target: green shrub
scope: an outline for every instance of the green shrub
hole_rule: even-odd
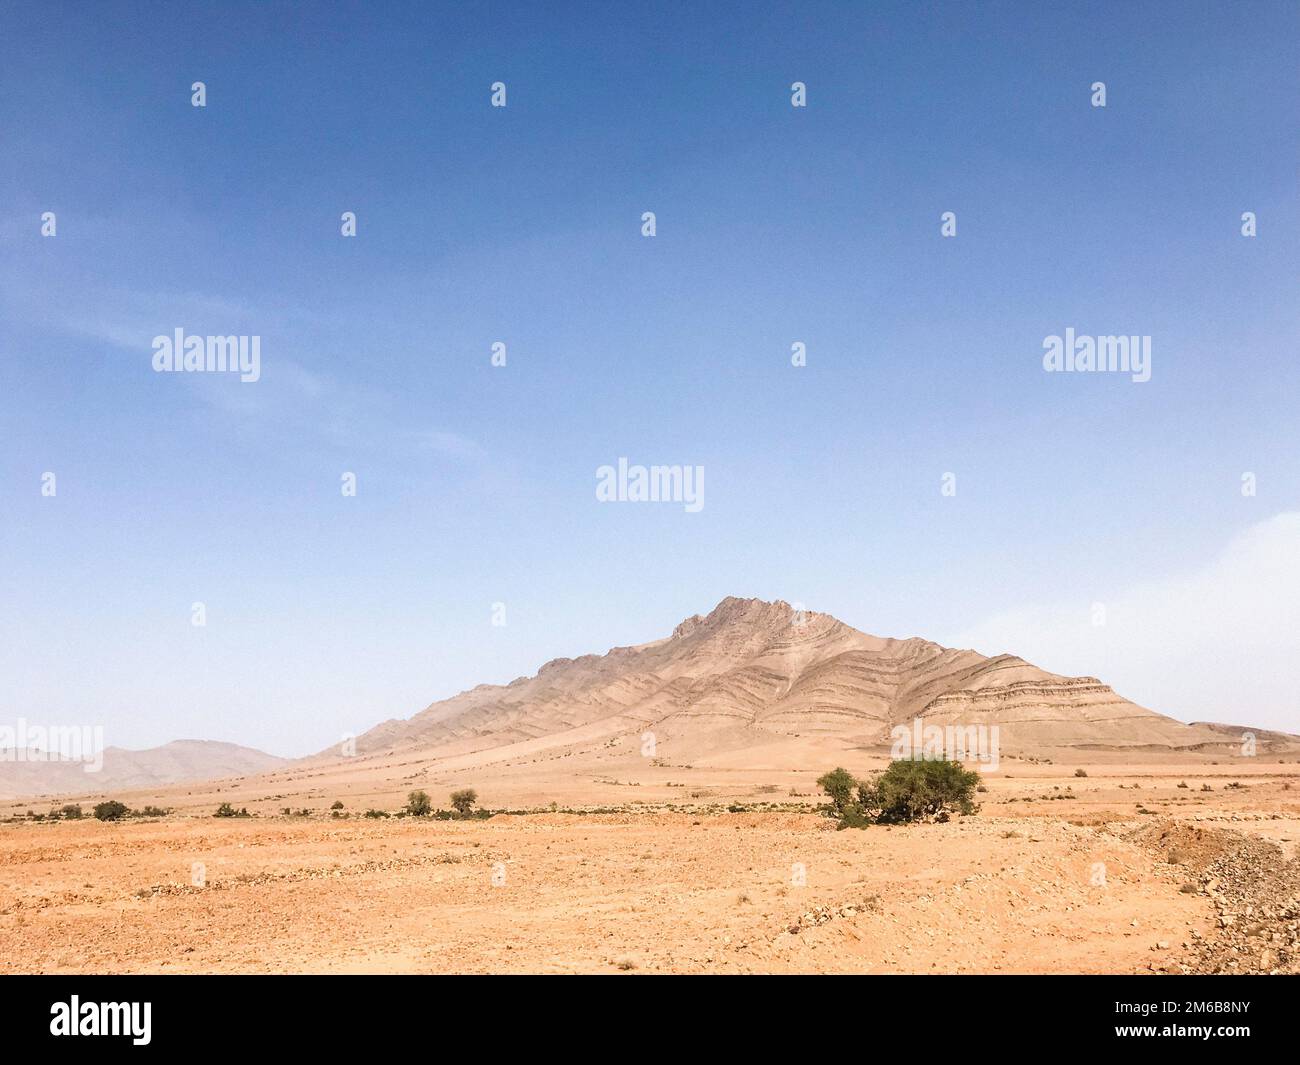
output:
[[[848,771],[841,767],[837,768],[825,774],[817,780],[817,785],[825,791],[831,800],[830,815],[841,818],[853,803],[853,793],[860,783]]]
[[[61,807],[60,812],[65,819],[75,820],[83,818],[84,814],[81,805],[77,804],[69,804]]]
[[[246,807],[237,810],[228,802],[223,802],[217,809],[212,816],[222,818],[241,817],[247,817],[251,816]]]
[[[475,809],[467,813],[461,813],[455,810],[438,809],[431,811],[430,816],[436,820],[444,821],[455,820],[483,820],[488,819],[492,816],[492,811],[484,808]],[[596,810],[591,812],[613,812],[608,810]],[[397,815],[403,816],[404,812]]]
[[[1079,768],[1074,771],[1074,776],[1078,778],[1086,778],[1088,775],[1085,769]]]
[[[973,793],[981,781],[977,772],[964,770],[960,762],[937,760],[895,760],[883,773],[868,781],[857,781],[845,770],[838,768],[820,778],[818,783],[832,799],[828,813],[839,820],[841,828],[866,827],[872,823],[889,824],[922,821],[947,821],[950,812],[974,813]]]
[[[451,792],[450,799],[452,806],[460,815],[465,816],[469,815],[478,798],[476,791],[471,788]]]
[[[372,808],[367,810],[364,815],[367,818],[377,819],[390,817],[390,814],[386,811]]]
[[[848,804],[839,818],[838,829],[855,828],[866,828],[875,822],[875,817],[856,802]]]
[[[94,807],[94,816],[101,821],[116,821],[127,815],[129,811],[127,805],[115,800],[110,800],[99,804]]]
[[[344,809],[344,804],[341,800],[337,800],[331,805],[330,809],[335,811]]]
[[[922,820],[947,820],[950,810],[965,814],[974,813],[973,793],[980,780],[978,772],[964,770],[960,762],[943,760],[895,760],[870,788],[879,811],[878,820],[883,823],[904,823]]]
[[[421,790],[409,792],[406,808],[407,813],[414,816],[426,816],[432,811],[431,802],[427,793]]]

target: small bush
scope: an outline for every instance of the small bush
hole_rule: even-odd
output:
[[[1077,768],[1074,773],[1075,778],[1086,778],[1088,775],[1085,769]]]
[[[865,827],[873,823],[888,824],[922,821],[946,821],[952,811],[968,814],[976,811],[972,796],[980,782],[979,773],[964,770],[959,762],[938,760],[895,760],[882,774],[869,781],[858,781],[840,767],[820,777],[818,783],[832,799],[827,813],[840,821],[840,827]]]
[[[115,800],[110,800],[99,804],[94,807],[94,816],[101,821],[116,821],[127,815],[129,811],[127,805]]]
[[[477,793],[473,788],[454,791],[450,796],[450,801],[456,812],[463,816],[469,815],[478,799]]]
[[[872,791],[879,810],[878,820],[884,823],[906,823],[921,820],[947,820],[950,811],[974,813],[973,793],[980,780],[978,772],[964,770],[960,762],[941,760],[895,760],[875,782]]]
[[[217,809],[213,815],[215,817],[222,818],[245,817],[251,816],[246,807],[237,810],[228,802],[223,802]]]
[[[858,828],[866,828],[875,822],[875,817],[856,803],[850,803],[840,816],[837,829]]]
[[[337,800],[331,805],[330,809],[335,811],[344,809],[344,804],[341,800]]]
[[[405,812],[413,816],[428,816],[432,809],[431,802],[427,793],[421,790],[416,790],[409,793]]]
[[[817,785],[825,791],[831,800],[831,816],[842,817],[853,802],[853,792],[859,783],[848,771],[841,767],[836,768],[817,779]]]
[[[59,813],[66,819],[73,820],[82,819],[84,815],[81,805],[77,804],[70,804],[62,806]]]
[[[391,816],[387,811],[372,808],[367,810],[364,815],[367,818],[375,819],[382,818],[387,818]]]

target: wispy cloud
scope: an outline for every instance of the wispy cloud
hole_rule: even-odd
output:
[[[386,461],[417,461],[432,456],[452,461],[476,477],[489,472],[490,456],[476,439],[450,429],[413,426],[401,413],[400,395],[393,389],[345,380],[318,366],[328,365],[338,353],[322,349],[320,337],[341,337],[354,322],[333,322],[312,311],[279,303],[272,310],[246,300],[204,293],[176,291],[134,291],[111,286],[77,285],[66,282],[37,286],[25,282],[26,297],[18,301],[31,325],[100,342],[147,365],[153,338],[182,327],[188,335],[262,335],[263,376],[254,384],[245,384],[232,375],[177,374],[179,386],[245,438],[262,435],[320,441],[365,454],[382,455]]]

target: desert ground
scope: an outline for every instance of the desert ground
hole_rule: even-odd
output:
[[[561,755],[526,764],[483,764],[304,766],[265,776],[119,795],[131,807],[163,806],[167,816],[116,821],[30,821],[51,799],[0,803],[0,886],[0,971],[8,973],[145,972],[1008,973],[1300,972],[1300,759],[1182,759],[1128,765],[1117,760],[1004,758],[997,772],[985,772],[980,812],[943,823],[839,831],[818,812],[817,775],[842,760],[856,773],[884,767],[878,756],[808,758],[816,767],[730,768],[725,764],[676,766],[611,754],[569,765]],[[476,785],[482,806],[513,811],[471,821],[362,817],[368,808],[400,809],[408,788],[423,787],[443,807],[452,787]],[[250,809],[248,818],[213,818],[222,801]]]
[[[729,598],[648,644],[551,662],[507,685],[481,685],[402,720],[385,721],[338,747],[294,762],[194,741],[122,757],[102,778],[65,764],[46,795],[0,801],[0,970],[15,972],[350,972],[1167,973],[1300,971],[1300,736],[1234,726],[1182,723],[1131,703],[1095,678],[1055,676],[1017,658],[872,636],[782,602]],[[815,781],[837,765],[865,778],[902,756],[892,744],[921,723],[966,726],[994,739],[980,754],[979,811],[942,822],[837,830]],[[485,819],[395,817],[415,789],[444,809],[461,788],[475,788]],[[47,817],[69,801],[89,809],[108,798],[149,814],[113,822]],[[201,765],[248,766],[200,784],[158,783],[158,774]],[[248,816],[214,817],[222,803]]]

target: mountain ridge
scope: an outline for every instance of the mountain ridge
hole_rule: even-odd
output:
[[[918,718],[939,725],[998,725],[1003,741],[1025,750],[1056,747],[1197,749],[1236,742],[1231,729],[1186,724],[1127,701],[1097,677],[1055,675],[1011,654],[985,656],[973,650],[948,648],[922,637],[892,638],[866,634],[827,614],[796,609],[786,602],[725,597],[710,613],[688,616],[667,637],[598,654],[551,658],[532,675],[501,685],[482,685],[432,703],[408,719],[389,719],[356,738],[357,754],[423,749],[456,755],[528,741],[589,740],[646,729],[689,750],[719,749],[775,737],[825,733],[865,747],[887,743],[890,729]]]

